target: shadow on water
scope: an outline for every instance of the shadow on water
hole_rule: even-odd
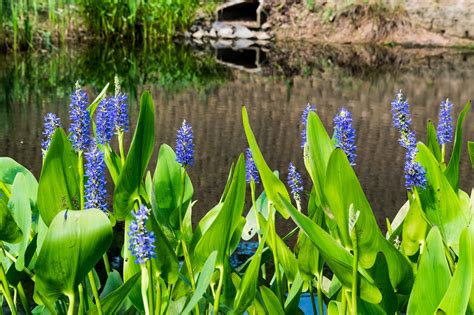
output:
[[[310,46],[295,44],[282,44],[271,47],[251,47],[241,50],[183,43],[144,48],[87,46],[27,55],[0,55],[0,156],[11,156],[32,170],[38,177],[41,166],[40,142],[42,129],[42,117],[48,112],[56,112],[67,127],[69,95],[76,80],[84,83],[91,99],[116,74],[120,77],[122,88],[130,95],[132,123],[137,118],[137,101],[144,88],[152,91],[156,107],[156,143],[174,144],[176,130],[183,119],[190,120],[195,131],[197,157],[195,166],[190,170],[196,193],[196,217],[200,217],[216,203],[224,186],[231,163],[247,146],[240,120],[241,105],[247,104],[252,125],[261,148],[270,166],[281,171],[283,179],[289,162],[293,161],[300,170],[304,168],[300,146],[300,115],[307,102],[316,103],[320,115],[328,129],[332,127],[332,118],[342,104],[353,111],[357,134],[358,158],[355,168],[380,224],[384,226],[385,217],[391,218],[406,198],[403,186],[403,151],[398,145],[396,132],[391,126],[389,103],[398,89],[403,89],[411,104],[418,139],[424,139],[424,127],[427,119],[436,120],[439,102],[448,97],[454,102],[456,116],[466,101],[474,96],[474,52],[444,49],[406,49],[399,47],[344,46]],[[464,150],[461,186],[469,190],[473,185],[473,177]],[[474,139],[472,112],[465,129],[467,139]],[[281,224],[282,233],[289,230],[288,224]]]

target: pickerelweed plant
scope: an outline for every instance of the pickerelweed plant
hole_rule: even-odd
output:
[[[426,144],[416,141],[408,101],[400,91],[391,103],[393,124],[400,134],[399,141],[405,152],[404,172],[408,199],[392,221],[387,219],[387,233],[382,233],[353,168],[356,157],[356,133],[351,112],[344,108],[335,114],[333,137],[329,135],[314,106],[307,106],[302,116],[302,157],[311,182],[306,184],[293,163],[288,164],[287,186],[265,161],[252,130],[246,108],[242,107],[242,119],[248,147],[232,166],[220,200],[194,227],[191,221],[194,206],[192,181],[186,170],[196,162],[193,128],[186,120],[178,128],[175,151],[166,144],[160,146],[154,171],[148,170],[155,144],[155,114],[151,93],[143,92],[139,114],[130,145],[125,151],[124,135],[129,129],[127,99],[116,78],[114,95],[107,94],[107,85],[92,103],[78,83],[72,91],[68,135],[57,117],[50,113],[46,115],[42,142],[43,164],[39,181],[24,167],[8,157],[0,157],[0,303],[15,315],[21,308],[25,314],[219,314],[298,314],[303,293],[308,292],[314,314],[431,314],[435,313],[462,314],[474,312],[474,226],[471,222],[474,209],[474,191],[470,196],[459,187],[463,124],[470,107],[469,102],[459,115],[454,131],[451,117],[452,105],[449,101],[441,102],[439,127],[428,122]],[[259,240],[248,259],[237,263],[231,257],[242,241]],[[122,239],[123,268],[109,263],[111,240]],[[291,218],[298,226],[284,237],[277,233],[275,220]],[[247,184],[250,188],[252,205],[245,216]],[[468,142],[468,151],[474,168],[474,142]],[[286,242],[296,234],[297,240],[293,251]],[[107,194],[106,181],[110,177],[114,192]],[[446,157],[446,145],[453,140],[450,158]]]

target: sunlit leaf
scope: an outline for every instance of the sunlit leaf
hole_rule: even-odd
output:
[[[22,234],[21,230],[16,223],[7,205],[4,201],[0,199],[0,241],[4,241],[10,243],[19,243],[22,239]]]
[[[261,294],[266,308],[268,312],[268,314],[277,315],[283,315],[285,314],[283,309],[277,297],[274,292],[270,289],[264,286],[261,286],[260,289]]]

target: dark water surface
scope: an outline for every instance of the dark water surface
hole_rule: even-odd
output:
[[[289,45],[249,51],[216,51],[211,48],[193,48],[183,45],[173,45],[144,50],[92,46],[26,55],[0,55],[0,156],[10,156],[39,175],[41,167],[40,145],[43,115],[49,112],[56,112],[67,126],[69,95],[76,79],[85,84],[90,98],[94,98],[105,83],[113,80],[115,73],[120,76],[124,90],[130,94],[132,123],[137,118],[139,94],[146,88],[152,91],[156,108],[156,155],[159,144],[166,143],[174,146],[175,132],[184,118],[194,127],[196,146],[196,162],[190,173],[195,189],[196,216],[200,217],[217,202],[224,187],[231,164],[247,146],[241,122],[241,106],[246,104],[257,140],[270,167],[281,170],[282,177],[286,178],[288,162],[293,161],[300,170],[304,172],[300,139],[300,116],[307,102],[316,104],[318,112],[328,129],[332,132],[332,118],[342,104],[352,110],[357,133],[358,158],[355,169],[380,224],[384,226],[385,217],[392,218],[406,199],[403,177],[403,152],[397,141],[397,132],[391,125],[390,102],[399,89],[405,91],[411,105],[418,139],[424,139],[425,122],[429,119],[437,120],[439,103],[447,97],[454,102],[456,116],[465,103],[474,96],[474,51],[360,47],[299,47]],[[465,145],[463,149],[461,187],[470,193],[474,180]],[[474,140],[474,114],[472,110],[466,121],[465,139]]]

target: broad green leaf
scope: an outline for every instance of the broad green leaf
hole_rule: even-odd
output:
[[[101,299],[101,307],[104,314],[109,314],[113,315],[119,312],[123,304],[126,300],[128,295],[135,284],[139,283],[137,279],[140,279],[140,273],[137,273],[122,285],[113,291],[108,294],[104,299]],[[86,313],[89,315],[98,314],[97,306],[93,305],[95,306]]]
[[[104,153],[104,160],[106,164],[108,170],[111,176],[112,180],[115,185],[118,183],[119,175],[121,171],[121,164],[120,157],[112,150],[108,147],[103,146],[103,148],[101,149]]]
[[[257,143],[253,132],[250,126],[246,108],[242,106],[242,116],[244,129],[252,155],[261,178],[261,180],[268,198],[272,203],[280,214],[286,219],[290,216],[289,215],[286,209],[280,201],[279,195],[280,195],[287,200],[291,199],[284,184],[271,170],[264,159],[264,158]]]
[[[467,146],[468,144],[468,151],[471,163],[471,167],[474,168],[474,142],[468,141]]]
[[[242,234],[242,239],[245,241],[252,239],[256,234],[258,230],[258,224],[253,204],[246,217],[246,222]],[[264,190],[255,202],[256,204],[257,212],[262,213],[265,218],[268,218],[268,201]]]
[[[410,256],[414,255],[418,251],[420,247],[425,241],[429,226],[422,209],[420,203],[420,201],[414,198],[410,195],[408,203],[409,209],[405,219],[403,223],[401,246],[402,251],[405,255]]]
[[[308,116],[308,121],[306,133],[307,133],[307,143],[305,147],[305,164],[309,174],[313,182],[316,194],[320,203],[324,200],[324,191],[323,191],[325,183],[326,173],[328,162],[331,154],[334,149],[334,145],[331,140],[322,122],[317,114],[311,111]]]
[[[386,258],[388,266],[390,278],[394,289],[399,292],[409,294],[413,280],[413,276],[412,269],[407,259],[389,242],[385,238],[382,234],[379,228],[369,203],[364,193],[355,173],[342,149],[335,149],[331,155],[328,163],[324,193],[331,210],[334,214],[340,236],[346,248],[352,248],[352,243],[348,228],[349,224],[349,208],[353,205],[355,211],[361,211],[355,227],[357,231],[359,252],[359,265],[366,269],[373,267],[378,252],[383,252]]]
[[[457,252],[459,237],[461,232],[467,225],[467,219],[462,211],[458,197],[456,193],[441,170],[435,158],[426,146],[419,142],[417,146],[418,150],[417,159],[426,170],[426,178],[428,183],[426,189],[417,188],[423,210],[431,224],[438,226],[440,232],[448,246],[453,248]]]
[[[16,243],[21,242],[22,238],[22,232],[16,223],[7,205],[4,201],[0,199],[0,241],[4,241],[10,243]]]
[[[283,315],[285,314],[283,309],[277,297],[272,290],[264,286],[261,286],[260,289],[261,295],[268,313],[268,314],[277,315]]]
[[[236,294],[233,308],[236,314],[243,314],[247,308],[251,305],[256,296],[258,280],[259,276],[260,264],[262,256],[262,252],[264,247],[264,240],[262,240],[259,245],[255,253],[252,257],[252,259],[241,281]]]
[[[182,178],[182,172],[184,172],[181,166],[176,160],[176,156],[172,148],[165,144],[160,147],[156,166],[153,178],[153,192],[151,196],[152,206],[154,215],[158,222],[162,224],[169,225],[175,229],[179,229],[179,215],[178,210],[183,187]],[[183,197],[182,218],[192,199],[193,189],[189,176],[185,172],[185,189]]]
[[[216,266],[223,269],[224,259],[227,254],[232,236],[240,220],[245,202],[245,161],[243,155],[241,154],[238,161],[233,175],[232,182],[221,209],[208,229],[202,236],[198,242],[194,251],[194,256],[198,264],[203,261],[214,251],[218,251]]]
[[[37,203],[39,211],[44,222],[48,227],[59,211],[66,209],[75,210],[80,209],[79,174],[78,171],[78,157],[64,131],[62,128],[57,128],[53,135],[48,151],[44,160],[39,182]]]
[[[459,250],[459,258],[453,277],[445,294],[441,302],[438,307],[438,309],[443,311],[447,314],[465,314],[468,304],[471,291],[472,281],[472,254],[473,254],[469,232],[466,227],[461,234]]]
[[[131,210],[135,201],[139,199],[142,182],[144,176],[153,151],[155,137],[154,130],[154,125],[155,121],[153,100],[149,91],[145,91],[141,96],[139,117],[135,131],[125,163],[119,177],[118,182],[115,188],[113,201],[115,217],[119,220],[124,220]]]
[[[339,309],[341,308],[342,310],[341,303],[341,302],[335,300],[331,300],[328,305],[327,312],[328,315],[340,315],[341,311]]]
[[[123,283],[120,273],[116,270],[111,270],[111,272],[107,275],[107,279],[103,289],[100,294],[101,301],[103,299],[112,292],[117,289],[124,284]]]
[[[293,282],[291,285],[291,287],[288,292],[284,305],[286,314],[293,314],[297,313],[298,308],[304,283],[304,282],[300,274],[301,273],[297,273]]]
[[[17,270],[22,271],[25,265],[25,252],[27,248],[32,225],[32,214],[29,196],[27,179],[23,173],[18,173],[15,178],[12,188],[12,193],[8,205],[11,210],[12,215],[16,223],[24,236],[22,240],[19,244],[17,261],[15,263]]]
[[[49,300],[54,300],[62,294],[69,295],[73,294],[77,286],[92,269],[101,258],[111,244],[113,236],[112,226],[106,214],[96,208],[82,211],[62,211],[57,214],[50,225],[35,266],[36,281],[35,286],[35,295],[39,294]]]
[[[440,146],[438,142],[436,129],[435,128],[431,120],[429,120],[427,124],[427,133],[426,140],[427,146],[433,154],[439,163],[442,159],[441,156],[441,150]]]
[[[185,315],[191,312],[202,297],[208,288],[215,268],[217,253],[218,252],[214,251],[209,256],[204,264],[196,284],[196,289],[188,303],[185,308],[180,314]]]
[[[12,185],[17,174],[22,173],[26,177],[28,182],[32,185],[37,187],[37,183],[35,178],[29,170],[14,160],[8,157],[0,157],[0,182],[10,185]],[[36,188],[32,187],[30,188]]]
[[[445,250],[442,238],[439,229],[435,226],[430,231],[427,238],[426,245],[423,251],[418,267],[418,271],[410,297],[407,310],[407,314],[431,314],[435,313],[447,290],[451,279],[451,273],[445,255]]]
[[[288,202],[282,198],[282,201],[286,207],[292,218],[295,222],[313,242],[318,248],[324,260],[344,286],[351,287],[352,281],[352,272],[353,256],[325,231],[310,219],[301,213]],[[381,301],[382,297],[381,293],[375,285],[369,274],[361,267],[359,267],[360,287],[360,292],[361,298],[371,303],[377,304]]]
[[[468,101],[458,117],[454,139],[454,145],[452,151],[451,157],[448,165],[445,171],[445,174],[451,185],[455,192],[459,187],[459,180],[460,162],[462,147],[462,142],[463,124],[464,120],[470,109],[471,103],[472,102]]]

